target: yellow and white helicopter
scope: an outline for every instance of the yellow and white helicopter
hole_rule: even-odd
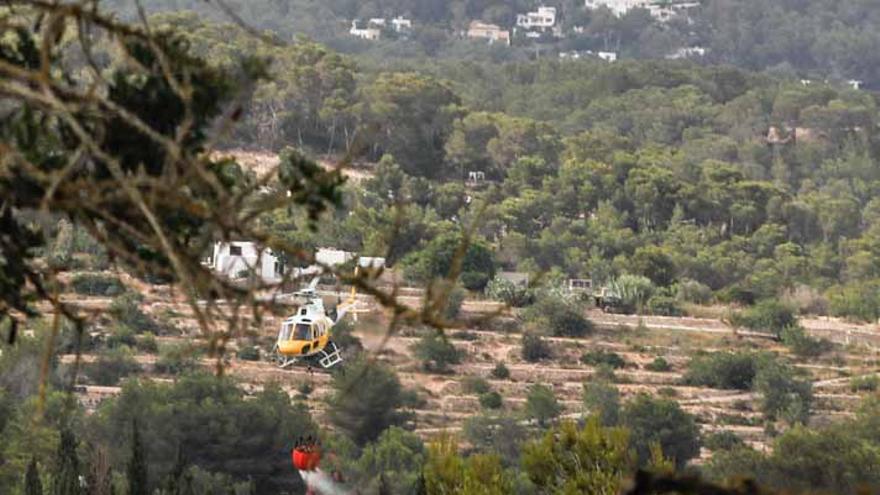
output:
[[[331,338],[332,329],[356,303],[356,292],[354,286],[347,301],[337,306],[334,320],[326,313],[322,297],[317,293],[316,289],[319,278],[315,277],[307,288],[293,294],[307,301],[298,308],[296,313],[285,319],[281,325],[275,345],[276,357],[279,367],[284,368],[301,361],[311,364],[316,363],[326,369],[337,365],[342,362],[341,350]]]

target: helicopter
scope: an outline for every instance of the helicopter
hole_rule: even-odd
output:
[[[296,313],[287,318],[282,322],[275,345],[276,359],[280,368],[285,368],[301,361],[311,364],[316,363],[326,370],[342,362],[341,350],[331,338],[331,330],[355,304],[356,292],[354,286],[347,301],[337,306],[334,318],[330,317],[325,310],[323,300],[316,290],[319,277],[315,277],[306,289],[295,292],[294,296],[307,300],[299,307]]]

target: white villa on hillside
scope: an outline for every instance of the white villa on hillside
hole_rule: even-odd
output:
[[[622,16],[632,9],[640,8],[647,9],[654,18],[663,22],[667,21],[679,13],[700,6],[700,3],[696,1],[671,1],[649,0],[585,0],[585,7],[592,10],[597,9],[604,6],[608,8],[618,17]]]
[[[284,263],[269,249],[261,249],[253,242],[241,241],[233,242],[217,242],[214,246],[212,256],[207,265],[215,272],[231,279],[246,278],[252,276],[256,276],[263,282],[268,284],[281,282],[284,274]]]
[[[378,40],[381,36],[381,29],[376,27],[371,27],[369,23],[365,26],[362,26],[361,22],[353,19],[349,33],[354,36],[366,40],[373,41]]]
[[[556,22],[557,11],[555,7],[540,6],[535,12],[529,12],[525,14],[517,14],[516,26],[526,29],[537,29],[544,30],[551,29],[555,26]]]
[[[472,39],[483,39],[488,40],[489,43],[501,42],[510,45],[510,30],[503,30],[499,25],[485,23],[480,21],[472,21],[466,34],[467,38]]]
[[[395,32],[401,34],[409,33],[413,28],[412,20],[399,16],[389,20],[384,18],[371,18],[365,24],[361,21],[356,19],[352,21],[349,33],[354,36],[371,41],[381,39],[382,31],[388,27]]]

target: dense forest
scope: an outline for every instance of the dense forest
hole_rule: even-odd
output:
[[[588,26],[581,39],[558,41],[597,48],[614,40],[631,61],[531,59],[526,49],[476,46],[448,34],[475,17],[506,24],[527,2],[231,2],[243,22],[288,38],[302,33],[315,38],[272,44],[215,12],[212,21],[192,12],[153,14],[149,25],[169,37],[166,60],[149,36],[83,10],[53,11],[49,19],[2,10],[0,46],[0,228],[0,335],[0,492],[27,495],[124,494],[299,493],[305,487],[289,468],[292,438],[314,435],[333,453],[332,468],[364,493],[617,493],[637,468],[648,478],[681,472],[719,483],[746,476],[775,489],[856,493],[862,484],[878,485],[880,407],[874,397],[837,424],[807,428],[813,398],[811,385],[787,359],[753,351],[701,353],[684,363],[682,384],[760,394],[759,421],[786,426],[762,452],[723,432],[702,436],[693,416],[670,397],[643,395],[623,402],[613,379],[621,358],[612,352],[586,351],[580,361],[600,370],[583,385],[582,403],[594,416],[579,422],[563,420],[553,389],[530,384],[521,416],[500,411],[501,396],[481,377],[468,381],[482,408],[462,427],[466,445],[452,435],[427,443],[410,431],[419,393],[403,386],[395,369],[364,353],[349,327],[338,334],[353,351],[345,373],[333,373],[324,409],[315,415],[303,404],[313,390],[303,385],[293,396],[273,382],[256,392],[233,377],[206,374],[196,359],[216,351],[216,340],[183,348],[156,343],[173,331],[141,309],[142,295],[93,274],[69,281],[75,292],[108,298],[107,335],[93,336],[74,315],[41,318],[34,301],[61,314],[57,275],[78,264],[95,273],[118,265],[149,282],[189,282],[175,266],[189,260],[195,266],[211,240],[251,234],[250,225],[305,251],[325,245],[382,257],[412,285],[426,286],[460,267],[455,296],[488,297],[521,307],[522,360],[539,364],[550,352],[544,337],[580,337],[594,330],[579,305],[554,296],[554,284],[566,278],[588,278],[632,295],[631,312],[675,316],[712,303],[730,303],[741,326],[767,331],[806,359],[822,353],[823,344],[799,334],[797,314],[835,315],[859,322],[880,319],[880,175],[875,94],[839,82],[854,77],[874,82],[877,11],[868,1],[712,1],[702,6],[692,25],[657,25],[638,11],[616,19],[561,4],[567,22]],[[271,151],[280,155],[278,197],[240,199],[259,181],[239,165],[225,161],[199,166],[222,102],[244,100],[227,115],[236,124],[218,147]],[[40,59],[40,43],[69,56],[75,36],[56,26],[66,17],[113,32],[132,65],[119,62],[110,48],[100,58]],[[425,26],[412,37],[367,48],[340,35],[350,17],[409,14]],[[446,338],[418,324],[415,351],[424,368],[441,375],[461,358]],[[122,391],[87,416],[71,392],[78,373]],[[705,63],[664,60],[653,39],[712,47]],[[545,275],[549,287],[518,292],[495,275],[502,270]],[[323,172],[306,157],[338,161],[369,174],[361,183]],[[148,350],[166,381],[130,379],[141,370],[132,352]],[[222,285],[191,285],[180,291],[214,300],[240,294]],[[147,2],[149,9],[209,11],[211,3]],[[167,73],[194,75],[185,91],[169,83]],[[703,446],[715,454],[700,466],[687,468]],[[97,362],[79,362],[80,351],[99,351]],[[510,372],[500,362],[490,377],[507,378]],[[131,124],[131,112],[159,131]],[[144,195],[125,198],[131,180]],[[662,373],[670,364],[659,360],[649,366]],[[61,363],[56,354],[76,355],[78,359]],[[877,381],[852,385],[877,390]],[[51,176],[73,170],[70,181]],[[108,85],[93,92],[85,82]],[[241,346],[239,360],[255,351]]]
[[[423,249],[427,240],[476,222],[481,240],[495,247],[495,260],[503,270],[544,271],[606,283],[626,273],[648,277],[663,298],[677,295],[707,303],[713,296],[722,301],[746,302],[782,296],[803,311],[871,321],[880,315],[877,299],[880,275],[876,252],[878,229],[877,103],[872,93],[840,85],[814,84],[722,66],[703,66],[678,60],[617,63],[538,61],[494,64],[444,61],[427,66],[416,62],[397,72],[360,67],[354,60],[312,42],[302,41],[290,47],[256,52],[275,56],[277,80],[256,89],[255,100],[230,145],[274,149],[289,145],[317,153],[378,162],[374,178],[360,185],[348,184],[336,221],[313,233],[304,228],[307,219],[276,216],[265,219],[275,232],[305,246],[330,245],[411,263],[405,256]],[[254,51],[244,32],[228,25],[202,24],[193,15],[161,15],[157,21],[185,27],[196,52],[213,60],[232,61]],[[469,172],[484,172],[486,181],[474,188],[466,184]]]

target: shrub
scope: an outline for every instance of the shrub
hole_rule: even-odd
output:
[[[556,297],[551,296],[543,298],[523,312],[523,318],[531,329],[541,332],[546,331],[557,337],[573,337],[577,338],[585,336],[594,330],[593,324],[583,316],[580,307],[575,303]]]
[[[657,394],[662,397],[669,398],[673,398],[678,396],[678,392],[675,388],[669,387],[662,387],[657,390]]]
[[[852,392],[869,391],[873,392],[880,388],[880,378],[876,375],[869,375],[871,376],[853,377],[850,381],[850,389]]]
[[[657,357],[651,362],[644,366],[645,370],[653,372],[669,372],[672,368],[665,358],[661,357]]]
[[[490,391],[480,395],[479,402],[482,408],[487,409],[500,409],[503,405],[503,399],[501,395],[496,391]]]
[[[443,311],[443,317],[449,320],[454,320],[460,315],[461,308],[466,296],[466,291],[460,287],[454,287],[447,293]]]
[[[603,426],[615,426],[619,423],[620,407],[620,395],[618,389],[614,386],[606,382],[593,382],[583,384],[583,403],[589,413],[598,415],[600,421]]]
[[[510,371],[506,365],[502,362],[498,362],[491,372],[492,377],[501,380],[505,380],[510,378]]]
[[[685,279],[678,283],[676,287],[676,298],[680,301],[698,304],[706,304],[710,302],[712,298],[712,292],[709,287],[695,280]]]
[[[837,286],[828,290],[827,295],[829,302],[829,308],[832,315],[846,318],[854,321],[873,322],[880,318],[880,282],[857,284],[843,287]]]
[[[761,363],[754,379],[753,389],[762,395],[761,410],[765,418],[772,421],[780,418],[791,424],[804,423],[808,420],[812,398],[812,384],[808,381],[802,381],[795,378],[793,369],[784,363],[776,360],[764,359]]]
[[[709,450],[716,451],[728,451],[737,448],[744,447],[745,443],[739,436],[732,432],[727,430],[723,430],[711,434],[706,437],[704,443]]]
[[[522,337],[522,358],[528,362],[537,362],[552,357],[551,349],[547,343],[538,335],[529,332],[525,332]]]
[[[297,387],[297,390],[302,396],[307,397],[314,391],[314,387],[311,381],[301,381]]]
[[[150,354],[154,354],[158,352],[158,344],[156,338],[151,332],[147,332],[140,336],[136,338],[136,347],[139,351]]]
[[[442,332],[431,331],[426,334],[413,346],[413,350],[417,358],[421,360],[423,368],[427,371],[442,373],[449,372],[449,365],[458,364],[461,360],[461,352],[453,346]]]
[[[238,359],[250,361],[260,361],[260,351],[258,347],[253,345],[245,345],[240,348],[236,354]]]
[[[141,368],[134,358],[134,357],[129,347],[121,346],[116,348],[108,350],[99,355],[98,359],[93,363],[87,366],[87,374],[95,384],[105,386],[115,386],[124,378],[131,374],[139,372]]]
[[[689,460],[699,454],[700,446],[699,429],[694,420],[693,416],[682,410],[677,402],[666,399],[657,399],[644,395],[639,395],[625,406],[622,415],[622,424],[631,430],[631,443],[638,457],[640,465],[644,466],[651,457],[651,444],[659,444],[665,457],[674,459],[679,468],[683,467]]]
[[[109,312],[117,321],[129,327],[137,333],[149,331],[157,334],[158,326],[152,318],[141,310],[140,305],[142,298],[139,294],[128,292],[115,297],[110,305]]]
[[[767,331],[780,339],[783,330],[789,327],[797,325],[798,321],[794,312],[791,308],[776,301],[770,300],[763,300],[753,307],[746,310],[735,313],[731,318],[731,323],[736,326],[750,329],[756,331]]]
[[[129,327],[122,324],[116,324],[111,327],[109,335],[107,337],[106,343],[108,348],[114,348],[122,346],[133,347],[137,347],[137,338],[134,331]]]
[[[485,292],[488,297],[502,302],[512,307],[524,307],[534,302],[534,295],[533,291],[526,287],[515,284],[508,280],[496,276],[486,287]]]
[[[536,420],[540,426],[544,426],[546,422],[555,418],[559,415],[562,409],[557,400],[552,390],[546,386],[539,384],[534,384],[529,389],[525,409],[525,413],[528,418]]]
[[[684,377],[684,382],[690,385],[727,389],[747,390],[751,388],[757,371],[757,356],[752,353],[737,353],[717,352],[715,353],[698,356],[692,359],[688,365],[688,369]]]
[[[646,277],[638,275],[624,274],[609,283],[608,286],[609,292],[619,297],[624,308],[629,310],[640,311],[651,297],[653,295],[655,288],[651,280]]]
[[[407,255],[402,261],[405,277],[409,280],[425,283],[439,277],[446,277],[452,268],[454,260],[462,245],[462,235],[454,233],[450,233],[432,239],[422,250],[413,252]],[[492,251],[481,241],[472,239],[466,249],[460,266],[461,272],[460,279],[465,288],[470,290],[481,291],[495,274],[494,257]]]
[[[808,358],[817,357],[832,350],[833,344],[829,341],[825,339],[816,339],[811,337],[806,334],[802,327],[798,326],[792,326],[783,330],[781,336],[782,342],[796,355],[802,358]]]
[[[77,294],[93,296],[115,296],[125,292],[125,287],[117,277],[100,274],[81,274],[74,277],[71,282],[71,286]]]
[[[613,352],[609,352],[600,349],[584,353],[579,360],[584,364],[597,367],[604,365],[616,369],[624,368],[628,363],[618,354]]]
[[[683,312],[677,300],[670,296],[656,295],[648,299],[647,308],[651,314],[661,316],[681,316]]]
[[[182,374],[194,370],[198,367],[198,351],[194,347],[183,344],[170,344],[171,345],[160,346],[159,355],[155,365],[156,372],[176,375]]]
[[[401,390],[400,399],[401,407],[412,409],[419,409],[423,408],[427,405],[427,401],[417,390],[406,388]]]
[[[475,376],[467,376],[461,381],[463,393],[480,395],[489,392],[491,388],[490,384],[483,378]]]

